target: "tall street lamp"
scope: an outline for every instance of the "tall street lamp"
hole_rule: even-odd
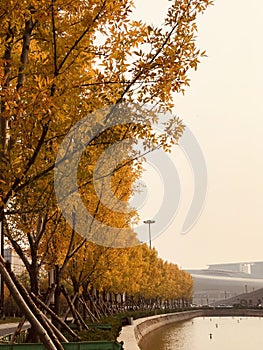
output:
[[[148,219],[148,220],[143,221],[144,223],[149,225],[149,246],[151,250],[151,230],[150,225],[156,222],[153,220]]]

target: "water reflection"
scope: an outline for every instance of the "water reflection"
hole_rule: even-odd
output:
[[[189,321],[177,323],[163,327],[155,331],[144,338],[140,345],[141,350],[226,350],[258,350],[263,347],[263,318],[247,317],[243,318],[239,317],[222,317],[204,318],[200,317]]]

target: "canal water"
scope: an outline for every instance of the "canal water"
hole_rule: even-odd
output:
[[[263,349],[263,318],[255,317],[201,317],[186,321],[172,324],[158,329],[145,337],[140,344],[140,350],[256,350]]]

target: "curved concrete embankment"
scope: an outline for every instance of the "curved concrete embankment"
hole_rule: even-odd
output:
[[[191,319],[197,317],[220,317],[231,316],[254,317],[263,317],[263,310],[247,309],[210,309],[206,310],[202,309],[204,310],[199,310],[182,312],[160,315],[153,316],[135,320],[132,325],[123,327],[118,341],[123,341],[124,343],[125,350],[140,350],[139,343],[144,336],[158,328],[173,323],[177,322]]]
[[[155,330],[156,329],[169,324],[181,321],[192,319],[192,318],[202,316],[204,312],[197,310],[199,311],[190,311],[174,313],[169,314],[159,315],[149,317],[135,320],[132,325],[123,327],[120,335],[117,341],[123,341],[124,343],[125,350],[140,350],[138,345],[142,338],[147,334]]]

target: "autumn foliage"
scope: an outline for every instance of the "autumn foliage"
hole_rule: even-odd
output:
[[[126,292],[135,297],[156,298],[189,298],[192,290],[192,279],[177,267],[158,258],[156,251],[148,249],[145,245],[120,250],[97,246],[80,236],[65,221],[57,205],[54,191],[53,172],[59,147],[72,126],[90,113],[94,116],[88,120],[88,127],[101,126],[105,124],[107,116],[96,111],[121,102],[138,103],[142,109],[146,103],[156,107],[156,111],[171,111],[174,93],[182,93],[189,84],[188,73],[190,69],[197,69],[200,58],[206,54],[196,47],[195,37],[197,30],[196,18],[211,4],[212,0],[179,0],[169,1],[170,7],[160,27],[131,18],[134,5],[132,0],[75,0],[36,0],[26,1],[2,0],[0,4],[0,176],[0,214],[9,242],[21,257],[30,276],[31,286],[34,292],[38,293],[37,277],[42,266],[48,269],[56,265],[60,266],[61,277],[71,282],[76,290],[84,290],[92,287],[117,293]],[[164,135],[155,135],[150,127],[158,118],[155,113],[139,113],[142,127],[124,124],[102,132],[87,145],[80,162],[78,177],[79,190],[86,208],[100,221],[118,228],[130,228],[129,240],[137,240],[130,226],[138,213],[131,210],[121,214],[112,207],[105,207],[94,189],[93,174],[97,159],[106,147],[127,138],[151,140],[155,147],[167,148],[178,141],[183,132],[183,125],[177,115],[166,123]],[[133,192],[132,185],[140,175],[141,164],[130,162],[121,166],[112,174],[111,185],[115,195],[129,206],[128,202]],[[92,233],[92,224],[87,230],[88,234]]]

